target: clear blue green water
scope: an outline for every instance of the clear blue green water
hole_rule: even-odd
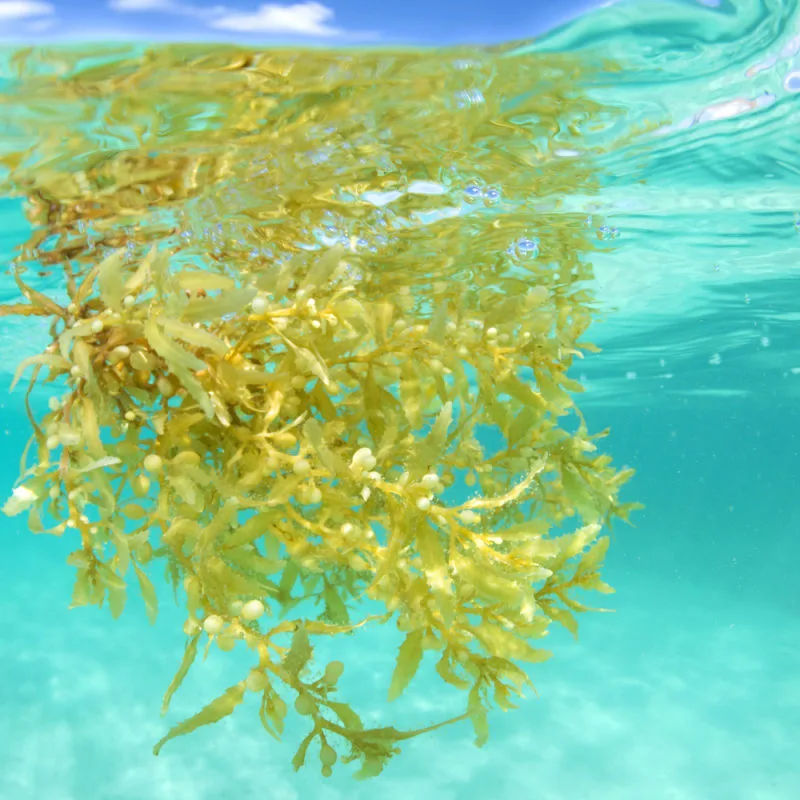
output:
[[[592,333],[601,350],[573,370],[588,387],[580,405],[592,430],[611,427],[603,448],[638,471],[626,494],[645,504],[631,527],[616,526],[604,575],[617,591],[610,600],[615,613],[584,616],[579,640],[554,632],[554,659],[531,670],[539,694],[513,713],[494,712],[490,743],[478,751],[470,727],[451,727],[411,742],[376,782],[356,783],[343,771],[323,780],[315,767],[294,774],[289,763],[300,728],[289,723],[284,744],[265,737],[255,713],[242,713],[175,743],[156,760],[150,750],[166,726],[157,711],[184,645],[173,634],[183,623],[183,610],[166,602],[152,629],[136,603],[116,622],[102,609],[67,609],[74,576],[64,563],[71,541],[30,535],[21,516],[4,520],[0,580],[0,797],[10,800],[142,800],[394,798],[584,800],[793,800],[800,796],[800,511],[800,352],[795,344],[800,320],[798,130],[800,126],[800,13],[795,2],[722,2],[715,7],[692,3],[616,3],[526,46],[533,51],[599,49],[625,55],[628,68],[596,93],[624,113],[614,124],[630,130],[647,120],[663,120],[659,127],[601,155],[604,184],[595,196],[564,196],[564,205],[619,231],[594,259],[599,300],[608,312]],[[398,639],[392,630],[382,629],[354,642],[343,688],[354,696],[387,685]],[[0,484],[11,490],[28,430],[19,389],[2,399],[0,426],[4,455]],[[231,681],[231,659],[211,657],[175,697],[175,714],[190,714]],[[16,363],[46,342],[39,322],[1,320],[2,386],[7,389]],[[418,677],[400,720],[431,721],[454,711],[431,677]],[[28,231],[18,199],[0,204],[0,255],[9,260]],[[10,279],[3,286],[3,303],[17,298]]]

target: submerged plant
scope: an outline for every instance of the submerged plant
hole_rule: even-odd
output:
[[[361,762],[360,777],[376,776],[404,739],[467,718],[484,744],[491,705],[508,710],[531,682],[522,665],[550,657],[539,645],[554,620],[576,633],[577,590],[612,591],[598,573],[609,543],[602,526],[632,509],[617,497],[631,470],[616,471],[597,448],[572,400],[582,387],[566,375],[573,359],[594,348],[582,338],[595,314],[584,253],[593,247],[581,214],[566,213],[541,199],[594,188],[589,159],[557,159],[550,139],[583,141],[608,112],[576,91],[586,68],[570,59],[485,51],[437,56],[411,53],[303,54],[173,48],[83,62],[77,52],[17,53],[18,81],[4,98],[20,145],[1,156],[10,188],[25,196],[34,231],[13,272],[26,302],[0,307],[0,314],[50,317],[51,344],[19,365],[16,378],[33,369],[26,404],[34,434],[23,458],[21,479],[4,511],[28,514],[31,531],[76,536],[74,605],[105,604],[117,618],[136,583],[153,620],[159,607],[152,572],[162,569],[187,606],[185,655],[164,699],[164,712],[203,647],[251,649],[251,671],[195,715],[171,728],[157,746],[229,715],[250,692],[260,695],[263,727],[280,738],[290,702],[310,725],[293,761],[298,769],[315,743],[325,776],[338,760]],[[440,679],[466,692],[465,714],[426,729],[365,728],[356,711],[336,693],[343,663],[314,667],[314,641],[392,620],[404,635],[388,692],[391,701],[401,696],[431,649]],[[61,120],[25,142],[25,109],[60,102],[66,120],[83,119],[67,137]],[[62,268],[64,304],[37,290],[28,272]],[[41,378],[61,388],[46,413],[37,415],[28,400]]]

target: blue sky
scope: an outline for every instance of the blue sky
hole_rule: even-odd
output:
[[[465,43],[487,43],[526,38],[551,28],[593,6],[600,5],[600,0],[323,0],[301,0],[297,2],[263,2],[259,0],[0,0],[0,40],[22,41],[143,39],[148,40],[204,40],[318,44],[403,43],[427,45]]]

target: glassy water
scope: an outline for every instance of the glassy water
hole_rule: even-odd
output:
[[[309,725],[291,712],[281,742],[264,732],[253,692],[230,718],[168,743],[156,759],[151,748],[169,729],[248,674],[253,654],[241,644],[195,664],[162,719],[161,701],[185,650],[185,593],[175,603],[157,557],[149,571],[161,602],[151,627],[135,581],[126,612],[114,620],[107,606],[69,609],[76,572],[65,560],[80,545],[74,528],[57,537],[31,534],[25,514],[4,520],[0,714],[0,798],[97,798],[478,798],[710,800],[788,800],[800,797],[800,604],[798,515],[800,354],[794,344],[800,313],[800,198],[797,155],[800,13],[795,2],[614,3],[533,42],[480,50],[251,56],[243,51],[117,47],[4,53],[0,70],[1,252],[28,285],[67,306],[67,268],[80,280],[91,266],[118,249],[130,267],[154,244],[170,248],[174,268],[203,270],[209,290],[272,274],[291,256],[309,259],[338,243],[350,265],[346,276],[361,297],[418,298],[408,312],[428,324],[433,301],[464,285],[477,323],[533,284],[594,311],[586,338],[603,349],[572,360],[568,375],[587,389],[574,397],[591,433],[611,429],[597,447],[637,473],[623,488],[623,500],[643,502],[630,527],[616,522],[602,575],[617,593],[586,598],[615,612],[581,614],[578,641],[554,624],[546,642],[554,657],[527,667],[538,691],[513,711],[491,710],[489,741],[480,749],[466,720],[407,741],[378,778],[356,783],[342,764],[324,779],[314,747],[297,774],[290,762]],[[338,689],[369,726],[423,727],[462,712],[465,693],[445,691],[429,654],[400,700],[383,703],[403,636],[394,623],[318,643],[320,662],[340,656],[347,667]],[[18,363],[50,343],[47,316],[4,316],[0,341],[3,384],[8,388]],[[23,382],[2,402],[3,484],[11,492],[29,433]],[[474,338],[463,358],[520,346],[516,310],[497,315],[495,341]],[[63,377],[30,395],[35,419],[47,414],[49,397],[66,391]],[[21,302],[11,268],[3,279],[2,303]],[[462,504],[471,490],[455,485],[446,502]],[[501,445],[489,429],[479,436],[488,451]],[[469,327],[452,305],[448,322]],[[353,598],[347,600],[353,620],[364,616]],[[584,283],[595,297],[568,294]]]

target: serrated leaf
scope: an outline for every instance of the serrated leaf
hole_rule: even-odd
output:
[[[257,573],[261,576],[271,575],[280,572],[285,565],[284,561],[267,558],[261,555],[253,549],[238,548],[226,551],[225,558],[237,567]]]
[[[203,290],[207,291],[222,290],[226,292],[235,288],[235,282],[232,278],[205,270],[189,269],[176,272],[174,276],[176,283],[183,289],[187,289],[192,291]]]
[[[301,283],[301,288],[306,289],[316,286],[322,286],[327,283],[331,275],[338,267],[344,253],[343,245],[337,244],[321,255],[315,262],[309,270],[305,278]]]
[[[486,710],[481,699],[481,681],[475,683],[469,693],[467,706],[471,722],[476,735],[475,744],[478,747],[482,747],[488,740],[489,734],[488,719]]]
[[[545,613],[553,620],[559,623],[572,633],[576,640],[578,635],[578,623],[572,612],[567,609],[554,606],[542,606]]]
[[[427,470],[434,464],[441,460],[444,452],[448,431],[453,419],[453,404],[449,400],[442,407],[428,434],[419,444],[416,464],[417,470]]]
[[[123,272],[122,268],[124,251],[120,249],[111,254],[100,263],[97,268],[97,281],[100,294],[105,305],[115,310],[121,310],[124,290]]]
[[[34,289],[23,282],[18,273],[14,271],[13,276],[16,283],[25,297],[30,301],[32,305],[41,310],[38,312],[29,312],[29,314],[36,313],[47,315],[56,315],[66,319],[67,314],[66,310],[50,298]],[[13,313],[26,313],[21,311],[16,311]]]
[[[350,730],[363,731],[363,723],[359,716],[348,704],[339,702],[327,701],[327,705],[332,709],[340,719],[344,726]]]
[[[385,765],[384,761],[378,758],[367,758],[363,762],[359,771],[353,774],[353,778],[357,780],[365,780],[376,777],[383,771]]]
[[[236,288],[222,292],[216,296],[189,300],[183,310],[181,316],[185,321],[194,322],[213,321],[229,314],[234,314],[242,311],[252,300],[256,294],[256,289],[251,287]]]
[[[280,741],[280,737],[284,729],[284,720],[287,713],[287,706],[283,699],[269,687],[264,691],[259,711],[259,716],[263,726],[276,740]]]
[[[197,347],[206,349],[218,355],[223,356],[228,352],[228,345],[218,337],[206,330],[184,323],[164,317],[160,317],[159,322],[165,331],[175,338]]]
[[[136,563],[132,561],[139,584],[141,592],[145,605],[148,618],[152,625],[155,623],[158,612],[158,603],[155,589],[151,581]]]
[[[605,536],[597,540],[595,543],[581,558],[575,573],[577,576],[593,572],[600,566],[607,552],[610,541],[609,537]]]
[[[128,278],[124,285],[124,293],[131,293],[137,291],[149,278],[151,270],[151,266],[156,258],[166,259],[168,256],[166,252],[158,253],[157,245],[153,245],[134,273]]]
[[[513,447],[522,440],[525,436],[529,434],[539,417],[539,414],[530,407],[524,407],[513,420],[509,426],[507,436],[508,443],[509,447]]]
[[[126,582],[105,564],[97,564],[97,571],[100,578],[107,587],[119,590],[126,590]]]
[[[324,612],[324,618],[337,625],[347,625],[349,622],[349,617],[346,605],[336,590],[330,583],[326,582],[325,589],[323,590]]]
[[[118,619],[123,612],[127,597],[127,593],[125,589],[107,587],[107,598],[111,614],[113,619]]]
[[[582,588],[597,591],[606,594],[611,594],[615,593],[615,589],[611,586],[600,579],[599,575],[595,574],[589,576],[581,581]]]
[[[282,605],[287,604],[291,599],[291,593],[295,583],[300,573],[299,569],[295,561],[289,560],[284,569],[279,584],[279,592],[277,598]]]
[[[366,426],[374,442],[378,445],[382,441],[386,428],[388,414],[398,406],[396,399],[385,389],[378,384],[371,369],[364,380],[363,389],[363,400]]]
[[[203,726],[216,723],[233,712],[243,699],[246,685],[242,682],[227,689],[224,694],[213,701],[196,714],[173,727],[154,747],[153,752],[156,757],[167,741],[190,733]]]
[[[422,645],[424,632],[421,628],[409,633],[400,647],[388,694],[388,700],[391,702],[399,697],[414,677],[422,661],[423,649]]]
[[[178,368],[185,370],[204,370],[207,366],[205,362],[193,354],[181,347],[170,337],[165,334],[157,320],[151,318],[144,323],[144,331],[146,339],[155,352],[167,362],[171,369]]]
[[[313,656],[313,649],[310,643],[307,631],[304,625],[300,624],[295,631],[292,640],[289,650],[283,660],[283,667],[292,677],[297,677]]]
[[[436,668],[437,673],[441,676],[443,680],[461,690],[466,690],[470,685],[469,681],[465,680],[456,674],[450,661],[449,655],[446,652],[437,663]]]
[[[586,483],[579,475],[569,468],[562,469],[561,479],[566,495],[577,511],[580,513],[584,520],[589,520],[597,517],[597,509],[596,502],[589,487]]]
[[[485,710],[475,710],[470,716],[470,718],[476,737],[474,744],[478,747],[482,747],[487,743],[489,736],[488,716]]]
[[[105,457],[105,450],[102,442],[98,417],[96,408],[90,397],[83,397],[81,405],[81,429],[89,453],[99,459]]]
[[[491,625],[482,625],[469,628],[485,648],[494,656],[509,659],[514,659],[534,663],[539,663],[548,659],[553,655],[550,651],[534,648],[510,630]]]
[[[266,533],[269,528],[270,523],[274,518],[274,512],[262,512],[251,517],[235,529],[231,535],[224,541],[224,547],[233,549],[253,542]]]
[[[346,474],[348,470],[347,466],[343,460],[326,446],[324,439],[323,430],[318,420],[312,417],[308,419],[304,425],[304,431],[309,441],[314,448],[322,464],[334,475],[339,475]]]
[[[446,301],[441,301],[437,306],[428,324],[427,335],[430,340],[440,343],[444,343],[447,322],[450,320],[451,315],[450,310]]]
[[[55,354],[39,354],[24,359],[19,363],[10,386],[9,391],[13,390],[27,368],[34,365],[46,366],[52,369],[70,370],[71,362],[62,356]]]
[[[162,704],[161,711],[162,715],[166,714],[173,696],[182,683],[196,658],[198,645],[200,637],[199,631],[187,642],[181,663],[175,675],[169,685],[165,693]]]
[[[51,316],[50,312],[45,309],[37,306],[20,303],[16,304],[6,304],[0,305],[0,317],[13,316]]]
[[[310,744],[313,740],[315,735],[315,731],[311,731],[301,743],[291,762],[295,771],[298,771],[304,764],[307,751]]]

